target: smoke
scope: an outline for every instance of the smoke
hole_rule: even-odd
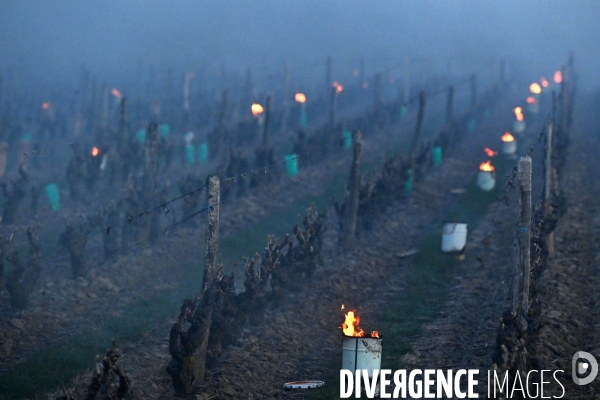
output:
[[[600,38],[600,3],[585,1],[462,1],[458,0],[394,1],[292,1],[260,0],[245,2],[233,0],[208,1],[108,0],[102,2],[22,0],[1,3],[0,46],[3,50],[0,73],[12,65],[27,74],[50,81],[73,80],[82,62],[104,79],[127,79],[135,76],[143,65],[152,65],[161,68],[173,67],[176,71],[193,70],[216,74],[220,67],[241,73],[249,66],[258,74],[281,70],[284,62],[288,62],[295,74],[310,79],[323,75],[325,58],[332,55],[334,62],[334,73],[357,67],[359,58],[364,57],[368,74],[378,70],[399,68],[407,55],[419,71],[437,73],[471,71],[495,59],[515,60],[533,74],[549,73],[564,63],[570,50],[575,50],[578,71],[594,85],[600,84],[600,79],[594,74],[600,67],[597,49]]]

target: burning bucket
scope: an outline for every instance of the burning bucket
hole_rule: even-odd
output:
[[[496,180],[495,179],[495,167],[491,164],[491,160],[481,164],[479,168],[479,172],[477,178],[477,185],[481,190],[486,192],[490,191],[494,189]]]
[[[442,251],[446,253],[453,253],[462,252],[465,248],[466,244],[467,232],[467,223],[449,222],[445,222],[443,226],[442,233]]]
[[[517,149],[516,141],[513,135],[512,135],[508,132],[506,132],[501,138],[502,143],[501,152],[505,155],[509,156],[513,156],[516,153]]]
[[[527,103],[527,109],[529,113],[534,114],[538,114],[539,112],[539,102],[537,98],[533,96],[530,96],[526,99]]]
[[[381,370],[382,338],[364,337],[351,337],[343,335],[343,349],[342,368],[353,372],[357,370],[362,370],[367,369],[370,378],[373,376],[373,370]]]
[[[343,348],[342,368],[353,372],[357,370],[367,370],[369,377],[373,377],[373,371],[380,370],[381,366],[382,343],[382,339],[377,331],[373,331],[369,337],[366,337],[363,329],[359,327],[360,318],[356,315],[354,311],[349,311],[345,316],[345,321],[342,325],[343,337],[342,350]],[[344,307],[342,304],[342,311]]]

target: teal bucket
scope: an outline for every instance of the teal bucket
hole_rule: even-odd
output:
[[[408,172],[408,179],[405,184],[405,193],[407,194],[412,192],[413,184],[413,173],[412,169],[409,169]]]
[[[469,119],[466,126],[467,131],[470,132],[474,131],[476,126],[476,120],[474,119]]]
[[[27,143],[31,142],[33,135],[34,134],[30,132],[23,135],[22,140],[23,142]]]
[[[290,154],[292,155],[287,155],[285,156],[285,160],[287,172],[289,176],[297,176],[299,171],[298,170],[298,158],[296,154]]]
[[[195,150],[193,146],[194,145],[186,145],[185,148],[185,153],[188,164],[193,165],[194,165],[195,161]]]
[[[58,186],[54,183],[49,184],[45,186],[45,191],[48,198],[50,202],[51,208],[54,212],[58,211],[60,202]]]
[[[136,132],[136,140],[141,143],[144,143],[146,140],[146,131],[145,129],[141,129]]]
[[[302,128],[306,128],[308,124],[308,119],[306,109],[305,111],[304,106],[301,110],[300,121],[300,125]]]
[[[208,145],[205,143],[201,143],[199,147],[198,156],[198,160],[202,163],[206,163],[208,160]]]
[[[402,105],[400,109],[400,117],[403,118],[407,115],[408,110],[406,106],[404,105]]]
[[[438,146],[432,148],[432,157],[433,165],[436,166],[441,166],[442,164],[442,148]]]
[[[162,124],[158,126],[158,128],[159,134],[161,138],[167,138],[170,132],[170,126],[167,124]]]
[[[343,134],[344,144],[344,148],[347,149],[351,149],[353,144],[352,141],[352,132],[348,131],[344,131]]]

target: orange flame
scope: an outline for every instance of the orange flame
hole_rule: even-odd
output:
[[[50,108],[50,103],[48,102],[44,102],[41,107],[42,107],[42,109],[46,110]]]
[[[519,121],[523,121],[524,120],[524,116],[523,111],[521,107],[516,107],[514,110],[515,115],[517,120]]]
[[[484,150],[487,156],[492,157],[498,154],[497,152],[487,147]]]
[[[479,170],[487,172],[491,172],[495,171],[495,167],[492,165],[490,160],[486,161],[488,162],[482,163],[480,164],[479,169]]]
[[[295,101],[299,103],[305,103],[306,101],[306,95],[302,93],[296,93],[295,96]]]
[[[355,69],[353,71],[353,75],[357,77],[359,76],[359,71]]]
[[[363,329],[359,327],[360,318],[356,314],[355,316],[355,311],[349,311],[345,316],[345,320],[342,325],[342,329],[345,336],[356,337],[364,337],[365,333]],[[374,338],[380,338],[379,332],[373,330],[370,336]],[[343,304],[341,308],[342,311],[345,307]]]
[[[344,335],[354,337],[364,337],[364,330],[359,327],[360,318],[354,314],[354,311],[349,311],[345,316],[345,321],[342,325],[342,328]]]
[[[548,80],[544,77],[542,77],[541,80],[542,86],[545,88],[549,86],[549,84]]]
[[[257,116],[261,114],[264,110],[263,106],[257,103],[253,103],[251,106],[251,111],[253,115]]]
[[[535,82],[530,85],[530,92],[534,94],[540,94],[542,90],[540,85],[536,82]]]
[[[114,88],[113,88],[111,92],[113,96],[117,98],[121,98],[122,96],[121,92],[118,89]]]
[[[91,151],[92,156],[96,157],[99,153],[99,149],[97,147],[93,147]]]
[[[362,88],[365,89],[367,89],[369,86],[367,82],[363,82],[362,84]]]
[[[532,96],[531,96],[526,99],[526,100],[528,104],[536,104],[537,102],[537,100]]]
[[[343,87],[339,82],[335,81],[332,84],[332,86],[336,88],[336,92],[339,93],[343,91]]]
[[[562,72],[560,71],[556,71],[554,74],[553,79],[555,83],[560,84],[562,81]]]
[[[506,132],[501,138],[502,141],[505,142],[513,142],[515,140],[513,136],[508,132]]]

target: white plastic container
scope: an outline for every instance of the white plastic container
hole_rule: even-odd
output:
[[[519,133],[519,134],[524,132],[526,127],[525,121],[521,121],[515,120],[514,122],[513,129],[515,133]]]
[[[494,189],[496,181],[495,176],[495,172],[483,171],[479,171],[477,178],[477,184],[479,188],[483,191],[488,192]]]
[[[505,141],[502,142],[501,149],[502,154],[511,156],[515,154],[517,150],[517,147],[516,140],[512,140],[514,141],[503,142]]]
[[[449,253],[459,252],[463,251],[466,245],[467,233],[467,223],[445,222],[443,226],[442,233],[442,251]]]
[[[373,377],[373,370],[380,370],[381,366],[382,344],[382,338],[360,337],[352,337],[343,335],[343,351],[342,368],[353,372],[357,370],[368,370],[369,377]]]

